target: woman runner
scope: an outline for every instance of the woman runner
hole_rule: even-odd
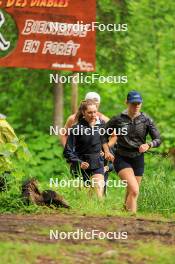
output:
[[[79,110],[77,116],[78,123],[73,126],[67,140],[64,151],[64,157],[72,164],[76,171],[78,171],[79,167],[83,176],[84,182],[88,181],[89,183],[90,177],[92,182],[92,186],[95,187],[97,195],[100,199],[104,193],[104,161],[101,155],[102,147],[101,137],[98,130],[100,127],[104,127],[104,121],[100,120],[97,114],[97,108],[96,103],[92,100],[86,100],[88,101],[83,101]]]
[[[143,101],[141,95],[136,91],[132,91],[128,93],[126,102],[127,104],[127,109],[118,116],[112,118],[106,125],[106,129],[110,129],[111,131],[118,130],[122,128],[126,129],[126,135],[118,135],[117,145],[116,149],[115,158],[109,151],[108,145],[106,144],[108,140],[108,135],[106,134],[103,142],[105,143],[103,146],[105,154],[105,158],[109,160],[114,160],[114,167],[116,171],[121,179],[127,181],[127,191],[124,206],[126,210],[131,212],[136,213],[137,209],[137,201],[139,194],[139,189],[144,171],[144,153],[150,149],[158,147],[161,143],[160,135],[151,118],[141,111],[142,103]],[[152,141],[146,143],[146,138],[148,134],[152,137]]]

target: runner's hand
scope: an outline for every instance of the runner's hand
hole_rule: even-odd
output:
[[[143,153],[147,151],[150,147],[148,144],[142,144],[141,146],[140,144],[139,151],[141,153]]]
[[[88,169],[89,165],[90,164],[86,162],[82,162],[80,166],[82,170],[83,169],[85,170]]]
[[[100,156],[104,157],[102,156],[104,156],[104,152],[102,151],[100,151]]]
[[[104,173],[108,172],[109,170],[109,166],[104,166]]]
[[[109,161],[113,161],[114,160],[114,156],[109,152],[105,152],[105,159]]]

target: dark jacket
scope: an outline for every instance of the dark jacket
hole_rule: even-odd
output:
[[[158,147],[161,143],[160,133],[159,132],[155,126],[151,118],[149,117],[144,113],[142,113],[137,117],[133,120],[129,117],[126,110],[119,115],[113,118],[107,122],[106,127],[105,125],[106,130],[110,128],[112,131],[116,129],[117,131],[121,132],[121,129],[125,128],[126,134],[120,135],[120,134],[117,136],[117,140],[116,153],[121,155],[124,156],[131,157],[135,157],[140,155],[139,150],[138,150],[140,146],[141,145],[146,143],[146,137],[148,134],[151,136],[152,142],[151,140],[152,147]],[[109,137],[106,132],[103,138],[103,143],[107,143],[108,141],[108,137]]]
[[[102,149],[102,138],[99,133],[98,130],[100,127],[104,127],[104,122],[102,121],[98,122],[95,126],[94,132],[93,134],[93,129],[84,118],[82,120],[72,127],[71,133],[68,137],[67,142],[65,146],[63,154],[65,158],[66,158],[68,162],[75,163],[85,161],[85,155],[98,156],[99,156],[100,152]],[[88,131],[89,136],[84,132]],[[75,132],[79,130],[79,133]],[[78,135],[75,134],[77,133]]]

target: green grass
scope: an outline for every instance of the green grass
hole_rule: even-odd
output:
[[[174,247],[164,246],[161,244],[157,242],[146,243],[140,242],[138,248],[133,251],[132,252],[132,253],[134,256],[136,263],[142,260],[142,261],[144,260],[143,264],[144,263],[155,264],[155,263],[162,264],[173,264],[174,262],[175,256],[175,252]]]
[[[145,175],[141,186],[139,202],[139,211],[144,213],[148,212],[153,213],[159,213],[163,215],[168,217],[175,213],[175,202],[174,198],[175,186],[175,177],[174,168],[171,162],[168,158],[163,158],[160,156],[155,157],[151,155],[147,155],[146,158],[145,171]]]
[[[72,179],[69,172],[69,168],[62,156],[62,149],[58,147],[58,153],[56,152],[56,148],[54,148],[54,155],[52,151],[53,144],[55,147],[55,142],[52,138],[46,147],[49,154],[50,155],[41,157],[41,150],[35,150],[37,152],[33,156],[32,162],[24,165],[25,173],[21,174],[22,176],[18,177],[19,173],[9,176],[9,183],[10,187],[6,193],[0,193],[0,213],[39,213],[46,212],[51,213],[53,210],[32,205],[30,206],[25,206],[21,199],[21,184],[22,178],[34,177],[39,180],[39,186],[41,190],[46,189],[50,189],[49,182],[50,178],[68,180]],[[145,175],[142,182],[138,204],[138,215],[141,216],[161,217],[172,218],[175,214],[175,202],[174,198],[175,184],[175,177],[174,168],[169,159],[154,155],[145,155],[146,160],[145,163]],[[88,188],[82,188],[82,189],[71,187],[72,188],[65,187],[65,188],[58,186],[53,189],[64,196],[71,206],[69,213],[92,215],[117,215],[128,216],[122,210],[125,192],[125,187],[115,188],[108,188],[108,192],[107,196],[103,201],[99,201],[95,196],[90,197]],[[119,179],[117,175],[114,172],[110,174],[110,179],[118,181]],[[40,157],[39,161],[35,160],[35,156],[37,157],[38,154]],[[36,173],[40,170],[39,177]],[[68,211],[64,209],[60,209],[64,212]],[[52,168],[53,162],[55,164]],[[40,149],[40,144],[38,147]]]
[[[113,243],[109,246],[106,241],[93,241],[96,243],[87,244],[85,243],[73,244],[62,242],[51,244],[28,243],[12,242],[6,241],[0,244],[1,263],[16,264],[23,263],[23,264],[46,263],[44,260],[48,263],[67,263],[65,264],[74,263],[97,263],[108,264],[123,263],[121,264],[127,263],[130,259],[130,263],[159,264],[174,264],[175,254],[175,246],[169,247],[164,245],[157,242],[152,242],[144,243],[139,241],[135,244],[131,242],[128,248],[122,246],[117,243]]]

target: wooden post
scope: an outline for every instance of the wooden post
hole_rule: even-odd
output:
[[[71,86],[72,87],[71,94],[71,109],[73,115],[77,110],[78,106],[78,84],[72,81]],[[74,72],[76,73],[73,73],[73,77],[75,78],[76,76],[78,79],[78,73]]]

